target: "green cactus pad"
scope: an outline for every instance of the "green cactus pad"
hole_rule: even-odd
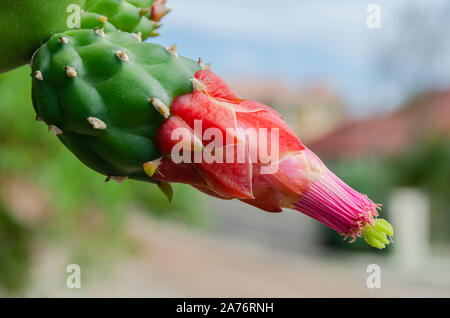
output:
[[[69,28],[67,23],[70,18],[75,16],[75,11],[71,11],[71,7],[78,7],[80,12],[85,0],[0,0],[0,73],[8,71],[25,64],[29,63],[31,57],[34,51],[54,34],[58,32],[63,32]]]
[[[144,40],[149,37],[158,35],[156,30],[159,26],[158,22],[151,20],[152,7],[154,0],[86,0],[81,22],[81,27],[85,29],[93,29],[94,27],[103,28],[107,32],[119,30],[138,34],[139,32]]]
[[[200,66],[196,62],[179,56],[168,49],[156,44],[142,43],[131,34],[123,32],[104,33],[97,30],[71,30],[54,36],[39,49],[32,62],[33,82],[32,98],[38,118],[44,120],[67,148],[71,150],[80,160],[93,169],[107,176],[121,176],[150,182],[143,169],[142,163],[156,159],[161,156],[154,142],[154,136],[158,127],[164,122],[164,117],[148,102],[152,98],[157,98],[169,107],[176,97],[193,91],[191,80]]]

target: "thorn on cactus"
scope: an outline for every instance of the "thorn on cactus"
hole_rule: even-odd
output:
[[[152,98],[151,97],[150,102],[153,106],[163,117],[167,119],[170,115],[170,111],[168,107],[160,100],[157,98]]]
[[[207,71],[208,71],[212,68],[211,67],[208,63],[208,65],[205,65],[202,58],[199,58],[198,63],[202,70]]]
[[[43,122],[42,118],[38,115],[36,115],[36,121],[41,122]]]
[[[49,125],[49,131],[51,131],[55,134],[53,135],[58,135],[63,134],[63,131],[61,129],[54,125]]]
[[[70,66],[65,66],[65,69],[67,77],[72,78],[76,78],[78,75],[77,71],[72,67]]]
[[[63,44],[67,44],[69,40],[67,39],[69,38],[64,37],[60,37],[59,40],[59,42]]]
[[[99,18],[99,22],[104,23],[106,22],[108,18],[106,16],[102,16]]]
[[[139,42],[142,42],[142,32],[137,32],[139,33],[131,33],[132,36],[136,38]]]
[[[126,52],[124,51],[126,50],[122,50],[120,51],[115,51],[115,54],[117,58],[123,61],[128,61],[129,59],[129,58]]]
[[[156,30],[152,30],[152,33],[151,31],[150,37],[156,37],[160,35]]]
[[[158,29],[163,25],[161,23],[155,22],[154,22],[153,26],[154,30]]]
[[[161,158],[156,160],[147,162],[143,164],[143,167],[145,172],[149,177],[153,177],[153,176],[156,172],[158,168],[161,164]]]
[[[94,32],[98,35],[103,38],[105,38],[105,33],[103,28],[101,29],[97,27],[95,27],[94,30]]]
[[[93,117],[88,117],[87,120],[93,127],[95,129],[99,130],[103,130],[107,129],[107,125],[101,120],[97,118]]]
[[[174,193],[173,190],[172,186],[168,183],[163,182],[158,184],[158,188],[161,190],[168,200],[170,202],[172,201]]]
[[[108,182],[112,180],[116,182],[117,184],[121,185],[124,181],[128,179],[130,177],[124,176],[108,176],[105,180],[105,182]]]
[[[121,177],[115,176],[111,177],[111,179],[120,185],[130,177],[127,176],[123,176],[125,177],[119,176]]]
[[[141,16],[145,16],[149,14],[150,12],[150,8],[140,8],[139,11],[139,15]]]
[[[207,89],[206,85],[201,82],[201,81],[196,78],[192,78],[191,81],[193,85],[194,90],[197,90],[202,92],[207,93]]]
[[[178,55],[176,51],[177,50],[177,46],[178,45],[174,44],[169,48],[170,47],[165,47],[166,50],[171,54],[176,57],[178,57]]]
[[[43,75],[42,72],[38,70],[38,71],[35,72],[35,78],[40,81],[44,80],[43,79]]]

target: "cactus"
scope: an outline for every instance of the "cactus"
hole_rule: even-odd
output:
[[[200,68],[198,64],[185,58],[177,58],[163,47],[149,43],[143,43],[131,34],[123,32],[104,33],[100,28],[93,30],[72,30],[53,36],[37,53],[33,62],[33,100],[38,117],[48,123],[51,129],[71,151],[75,153],[83,162],[95,170],[112,177],[127,177],[149,181],[142,167],[144,162],[153,160],[161,156],[154,141],[157,128],[164,122],[164,118],[151,104],[149,98],[153,97],[168,105],[178,96],[192,91],[191,79]]]
[[[96,27],[103,28],[106,32],[120,30],[134,33],[143,40],[149,37],[158,35],[156,30],[162,25],[158,22],[170,11],[165,7],[166,0],[39,0],[1,0],[0,5],[0,31],[2,35],[0,39],[0,73],[5,72],[28,63],[33,53],[41,44],[46,42],[53,34],[73,28],[92,28]],[[75,20],[82,24],[74,24]],[[81,13],[81,22],[79,18]]]
[[[389,243],[388,237],[393,235],[392,227],[385,221],[377,218],[379,206],[363,195],[350,188],[330,171],[310,150],[305,147],[285,123],[280,115],[268,106],[252,101],[239,99],[218,76],[208,70],[201,59],[197,62],[179,56],[175,47],[163,47],[155,44],[143,43],[131,34],[123,32],[105,32],[97,28],[93,30],[74,30],[53,36],[37,53],[32,61],[33,77],[33,102],[37,115],[78,158],[91,168],[120,183],[127,178],[156,183],[170,200],[173,194],[169,183],[178,182],[189,184],[207,194],[223,199],[237,199],[269,212],[280,212],[285,208],[299,210],[353,240],[362,235],[370,245],[380,248]],[[240,129],[255,129],[254,137],[242,134]],[[257,149],[265,145],[271,149],[271,155]],[[243,157],[237,157],[243,148]]]
[[[46,42],[53,34],[64,31],[68,29],[67,22],[75,12],[78,4],[80,12],[85,0],[59,0],[55,1],[51,0],[0,0],[0,73],[2,73],[28,63],[33,53],[41,44]],[[69,10],[74,7],[74,11]]]
[[[149,37],[153,37],[158,35],[156,30],[161,26],[159,22],[163,16],[169,12],[165,7],[165,0],[86,0],[81,22],[81,27],[85,29],[92,29],[95,27],[102,28],[107,32],[119,30],[134,33],[140,36],[144,40]]]

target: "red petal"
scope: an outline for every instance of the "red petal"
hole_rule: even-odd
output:
[[[193,185],[202,186],[206,186],[206,182],[195,166],[195,165],[188,163],[181,163],[177,164],[172,161],[169,157],[162,157],[161,163],[158,167],[154,176],[152,177],[156,180],[164,182],[176,182]]]
[[[171,109],[172,114],[181,117],[193,130],[195,127],[195,120],[201,121],[202,129],[201,134],[203,135],[206,130],[210,128],[216,128],[220,130],[223,138],[222,145],[232,144],[236,142],[234,133],[228,131],[228,140],[232,142],[227,142],[227,128],[232,128],[233,130],[236,126],[235,114],[233,104],[223,101],[219,101],[210,97],[199,91],[194,91],[192,94],[181,96],[176,99],[173,103]],[[209,141],[204,141],[206,145]]]
[[[249,161],[248,156],[248,152],[245,153],[245,157],[242,163],[239,163],[238,158],[238,146],[231,146],[224,149],[222,163],[215,162],[211,163],[202,162],[197,165],[201,170],[209,186],[222,195],[228,197],[243,199],[252,199],[254,198],[252,190],[252,165]],[[234,155],[233,163],[226,162],[227,151],[232,149],[233,149]]]
[[[267,145],[268,149],[278,150],[278,157],[281,159],[286,157],[291,154],[304,150],[305,148],[287,124],[283,121],[281,117],[275,116],[273,112],[268,111],[261,108],[261,104],[251,101],[245,101],[240,104],[240,107],[247,109],[260,109],[252,112],[243,112],[237,111],[236,114],[238,125],[245,128],[255,128],[258,135],[261,133],[260,128],[265,128],[267,132]],[[278,143],[272,145],[271,141],[272,129],[278,129],[278,138],[273,139]]]
[[[170,10],[165,7],[166,1],[167,0],[155,0],[152,6],[152,10],[150,19],[153,21],[158,22],[167,14]]]
[[[181,140],[178,139],[172,139],[172,134],[176,128],[182,128],[193,135],[193,130],[180,118],[175,116],[171,116],[159,127],[156,133],[156,142],[159,149],[164,155],[170,155],[173,147]]]
[[[234,102],[239,102],[240,100],[231,90],[227,84],[217,75],[210,71],[205,71],[201,70],[196,72],[195,77],[203,83],[207,88],[208,95],[214,98],[222,99]]]

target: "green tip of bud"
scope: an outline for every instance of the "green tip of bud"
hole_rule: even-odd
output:
[[[394,235],[394,231],[392,225],[383,219],[376,219],[372,225],[368,224],[363,227],[362,232],[365,241],[371,246],[379,249],[383,249],[387,245],[393,242],[392,238]]]

